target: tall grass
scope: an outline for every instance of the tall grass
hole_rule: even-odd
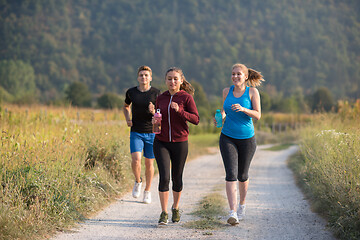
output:
[[[343,115],[341,112],[337,114],[327,114],[314,117],[313,122],[301,131],[301,139],[300,143],[301,155],[292,159],[290,164],[297,173],[313,203],[315,209],[323,214],[327,217],[330,226],[339,237],[343,239],[360,239],[360,127],[360,114],[354,118],[353,114]],[[360,110],[355,106],[354,111]]]
[[[122,114],[115,110],[111,111],[89,109],[61,108],[34,106],[30,108],[14,106],[0,106],[0,113],[0,239],[40,239],[53,233],[57,230],[65,229],[95,212],[118,196],[130,189],[133,179],[131,168],[131,158],[129,152],[129,129],[124,123]],[[208,146],[217,146],[218,134],[190,135],[189,146],[189,158],[194,158],[199,155],[209,153]]]
[[[40,239],[58,230],[65,229],[74,223],[95,212],[120,194],[130,189],[133,178],[128,144],[129,128],[122,122],[122,115],[117,111],[108,111],[88,109],[39,107],[23,108],[15,106],[0,106],[0,239]],[[319,206],[326,206],[323,211],[328,212],[331,224],[340,233],[349,238],[359,237],[354,229],[359,229],[360,172],[359,167],[359,120],[360,118],[348,104],[344,103],[338,116],[323,115],[308,123],[309,116],[299,118],[307,122],[308,127],[302,128],[301,142],[302,157],[295,160],[302,178],[306,180],[306,186],[312,190],[313,199],[320,202]],[[208,152],[208,147],[217,147],[220,130],[209,124],[194,131],[195,127],[190,129],[189,148],[189,159]],[[299,129],[273,134],[269,128],[255,133],[258,144],[271,143],[289,143],[297,141]],[[274,121],[294,119],[294,116],[273,115]]]
[[[118,118],[117,113],[102,111],[97,116],[89,110],[40,108],[23,109],[12,106],[7,109],[3,107],[0,116],[1,139],[0,148],[0,239],[20,239],[39,238],[56,230],[62,229],[92,213],[122,191],[129,188],[130,175],[130,156],[128,152],[128,128],[123,126],[120,121],[110,120]]]

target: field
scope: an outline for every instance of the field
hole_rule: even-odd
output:
[[[64,109],[33,107],[29,109],[12,107],[2,109],[0,123],[1,128],[0,169],[0,239],[27,239],[53,232],[54,230],[66,228],[70,224],[94,212],[124,190],[128,190],[130,185],[130,156],[128,152],[128,128],[123,126],[119,112],[101,111],[96,112],[92,110],[68,108]]]
[[[297,176],[298,181],[307,196],[311,201],[314,210],[322,214],[329,221],[329,226],[340,239],[360,239],[360,126],[360,115],[358,115],[360,108],[352,110],[359,111],[355,115],[352,113],[342,116],[341,113],[335,114],[320,115],[314,118],[311,124],[301,130],[300,143],[300,153],[292,158],[289,163]]]
[[[65,229],[75,222],[85,218],[108,204],[116,197],[131,189],[133,178],[131,171],[128,141],[129,129],[124,123],[122,113],[118,110],[109,111],[89,109],[42,107],[44,106],[20,107],[11,105],[0,107],[0,127],[1,131],[0,164],[0,239],[40,239],[51,235],[54,231]],[[258,144],[273,143],[299,143],[301,152],[290,161],[290,165],[294,171],[308,198],[312,200],[315,209],[327,217],[333,230],[346,239],[359,239],[360,219],[360,123],[360,101],[353,106],[344,104],[337,114],[300,115],[264,114],[262,119],[255,123],[257,140]],[[190,143],[189,158],[208,153],[210,147],[217,147],[219,130],[207,124],[191,128]]]
[[[109,203],[115,198],[131,189],[133,181],[131,169],[131,158],[129,152],[129,129],[123,120],[123,114],[118,110],[111,111],[88,109],[46,107],[42,106],[22,107],[10,105],[0,107],[0,126],[1,130],[0,159],[0,239],[40,239],[58,230],[64,229],[92,214]],[[218,134],[191,135],[189,159],[209,152],[208,147],[217,146]]]

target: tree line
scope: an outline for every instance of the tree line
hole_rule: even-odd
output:
[[[163,75],[168,67],[177,66],[183,69],[188,80],[199,84],[211,104],[218,104],[222,89],[231,84],[230,75],[232,64],[240,62],[263,73],[266,82],[260,90],[263,94],[264,109],[287,111],[304,111],[308,108],[314,109],[310,95],[315,99],[315,93],[324,87],[334,99],[357,99],[360,95],[360,41],[359,20],[360,2],[351,0],[337,1],[301,1],[271,0],[267,1],[255,0],[251,1],[239,0],[162,0],[152,1],[136,0],[132,1],[122,0],[67,0],[61,1],[15,0],[2,0],[0,5],[0,97],[2,101],[22,103],[37,102],[51,104],[57,104],[67,98],[70,86],[77,82],[86,85],[93,100],[112,92],[111,99],[116,95],[121,95],[130,87],[136,84],[136,71],[139,65],[147,64],[153,69],[154,85],[159,86],[163,84]]]
[[[266,92],[260,91],[262,111],[266,113],[273,111],[287,113],[295,113],[326,112],[336,110],[337,104],[328,88],[323,87],[318,89],[315,93],[304,97],[302,95],[296,94],[287,98],[282,98],[272,99]],[[94,97],[86,84],[79,82],[73,82],[65,91],[66,96],[63,100],[63,104],[69,104],[81,107],[92,107],[108,109],[119,109],[123,107],[124,101],[124,97],[113,92],[107,92],[95,98]],[[215,109],[221,108],[222,103],[221,99],[209,100],[201,84],[195,82],[191,82],[195,89],[194,99],[197,105],[200,117],[203,119],[208,120],[212,119]]]

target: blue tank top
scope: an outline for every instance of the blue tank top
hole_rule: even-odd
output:
[[[255,135],[253,122],[251,117],[242,112],[236,112],[231,109],[231,105],[238,103],[242,106],[248,109],[252,109],[252,105],[251,100],[249,94],[249,87],[246,87],[245,91],[241,97],[237,98],[233,96],[234,85],[232,85],[229,90],[229,92],[223,104],[223,108],[226,114],[226,119],[224,125],[222,129],[222,133],[232,138],[237,139],[247,139],[252,137]]]

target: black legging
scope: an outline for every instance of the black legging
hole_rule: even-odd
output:
[[[225,169],[226,175],[226,181],[236,181],[245,182],[248,178],[248,173],[251,161],[254,155],[256,148],[256,141],[254,137],[247,139],[235,139],[227,136],[223,134],[220,135],[219,145]]]
[[[182,177],[185,164],[188,153],[188,141],[180,142],[163,142],[155,138],[153,146],[154,152],[155,157],[159,171],[159,184],[158,189],[160,192],[164,192],[169,191],[170,175],[170,161],[171,163],[171,172],[172,186],[172,190],[176,192],[181,192],[183,187]]]

